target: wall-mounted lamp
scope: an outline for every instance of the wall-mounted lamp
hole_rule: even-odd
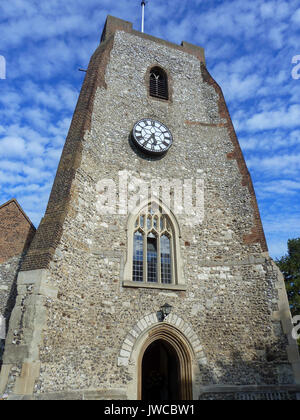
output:
[[[162,322],[170,313],[172,308],[173,307],[166,303],[165,303],[157,313],[158,320]]]

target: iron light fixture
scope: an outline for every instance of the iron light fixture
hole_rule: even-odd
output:
[[[160,311],[157,312],[158,320],[162,322],[170,313],[172,308],[172,306],[166,303],[161,307]]]

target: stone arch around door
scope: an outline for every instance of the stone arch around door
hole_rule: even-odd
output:
[[[157,342],[163,342],[172,350],[179,364],[180,399],[184,400],[198,398],[197,381],[197,377],[199,380],[200,365],[206,365],[207,361],[199,339],[189,324],[173,313],[169,315],[160,323],[155,312],[139,320],[127,335],[122,345],[118,359],[118,366],[126,366],[130,375],[133,379],[128,386],[127,395],[129,399],[142,399],[142,363],[144,354],[151,344]]]

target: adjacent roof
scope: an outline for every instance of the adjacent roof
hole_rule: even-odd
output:
[[[12,199],[1,205],[0,206],[0,210],[6,206],[12,203],[14,203],[22,214],[23,214],[24,218],[27,220],[30,225],[34,227],[33,223],[31,221],[22,208],[18,202],[17,199],[13,198]]]
[[[14,198],[0,206],[0,264],[10,259],[10,258],[21,254],[28,249],[36,230],[31,221],[15,198]]]

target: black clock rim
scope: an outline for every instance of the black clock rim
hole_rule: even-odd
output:
[[[153,118],[143,118],[135,123],[132,130],[132,137],[136,146],[141,149],[141,150],[147,154],[155,156],[163,155],[164,154],[169,150],[173,143],[173,137],[170,131],[166,126],[166,125],[158,120],[154,120]],[[153,151],[146,148],[142,145],[139,142],[135,137],[135,128],[141,121],[152,121],[157,122],[166,128],[166,129],[170,135],[170,139],[171,139],[170,143],[168,147],[162,151]]]

